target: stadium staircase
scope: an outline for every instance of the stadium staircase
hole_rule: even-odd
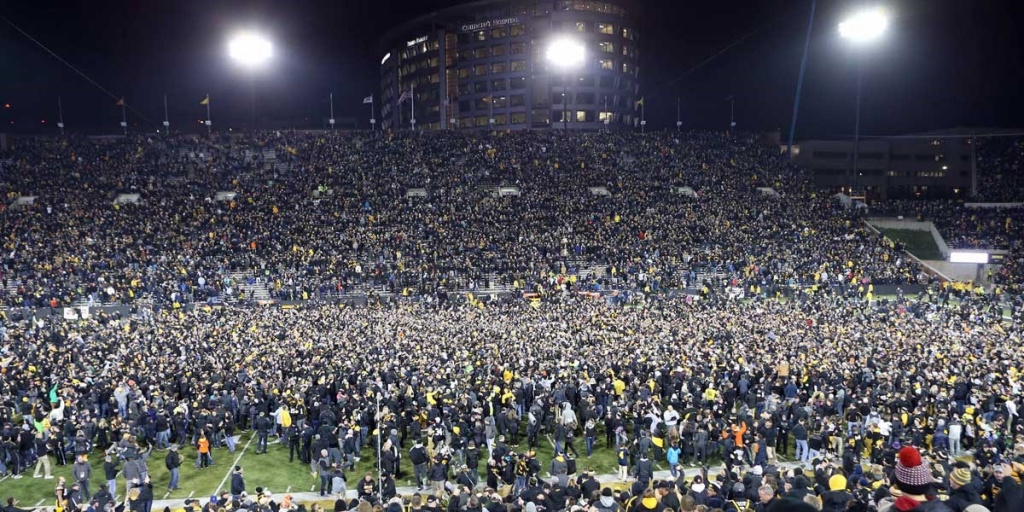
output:
[[[246,272],[232,272],[230,276],[233,284],[238,291],[237,296],[243,293],[246,298],[250,298],[257,301],[265,301],[271,298],[268,285],[264,280]]]

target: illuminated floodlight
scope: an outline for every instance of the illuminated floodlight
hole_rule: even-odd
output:
[[[952,263],[962,263],[985,264],[989,263],[989,254],[984,251],[950,251],[949,261]]]
[[[258,34],[251,32],[241,32],[232,37],[228,44],[228,52],[230,57],[235,61],[245,66],[254,68],[262,65],[269,61],[273,54],[273,47],[269,40]]]
[[[567,69],[576,68],[583,64],[585,57],[585,50],[583,45],[578,41],[568,38],[559,38],[552,41],[549,45],[546,52],[546,58],[548,62],[559,68]]]
[[[856,43],[867,43],[876,40],[886,31],[889,22],[888,15],[884,9],[880,8],[875,8],[858,12],[838,25],[840,36]]]

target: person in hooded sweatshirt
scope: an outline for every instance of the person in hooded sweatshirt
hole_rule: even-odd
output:
[[[563,452],[558,452],[551,464],[551,475],[557,479],[560,486],[565,487],[568,482],[568,466],[565,458]]]
[[[688,495],[692,497],[697,505],[706,505],[708,501],[708,495],[707,488],[704,482],[702,475],[695,475],[689,488]]]
[[[611,488],[607,487],[602,489],[600,497],[593,505],[597,512],[623,512],[622,506],[614,499]]]
[[[789,487],[783,497],[796,502],[802,502],[804,497],[808,495],[810,492],[808,488],[808,481],[806,477],[802,475],[799,475],[792,479],[792,483],[786,483]]]
[[[723,510],[726,512],[743,512],[754,509],[754,505],[752,501],[747,498],[745,486],[742,483],[738,482],[733,485],[729,500],[725,504]]]
[[[828,486],[829,490],[821,495],[822,503],[822,512],[842,512],[846,510],[850,501],[855,498],[847,490],[847,481],[846,477],[840,474],[833,474],[828,481]]]
[[[665,512],[665,507],[658,500],[655,495],[655,492],[651,489],[646,489],[639,500],[636,500],[636,503],[632,512]]]

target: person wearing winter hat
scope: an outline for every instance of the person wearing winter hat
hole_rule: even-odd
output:
[[[847,491],[847,478],[841,474],[834,474],[828,480],[828,486],[829,490],[821,495],[822,507],[822,511],[842,511],[846,510],[849,503],[854,500],[853,495]]]
[[[982,501],[975,486],[971,485],[972,479],[971,471],[967,468],[963,467],[957,467],[949,475],[950,492],[949,497],[946,503],[954,512],[962,512],[968,507],[973,504],[981,504]]]
[[[923,462],[919,451],[911,446],[903,446],[897,454],[896,466],[893,475],[895,487],[899,489],[902,495],[898,497],[893,501],[885,500],[878,505],[879,512],[907,512],[914,509],[919,512],[934,511],[947,511],[951,509],[941,501],[930,499],[926,496],[932,488],[934,481],[928,468]]]

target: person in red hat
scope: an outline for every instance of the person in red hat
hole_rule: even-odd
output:
[[[879,505],[879,512],[908,512],[912,510],[918,512],[952,512],[952,509],[943,502],[928,495],[932,488],[934,481],[930,471],[923,462],[919,451],[911,446],[906,446],[899,451],[893,476],[895,486],[900,492],[894,501],[883,500]]]

